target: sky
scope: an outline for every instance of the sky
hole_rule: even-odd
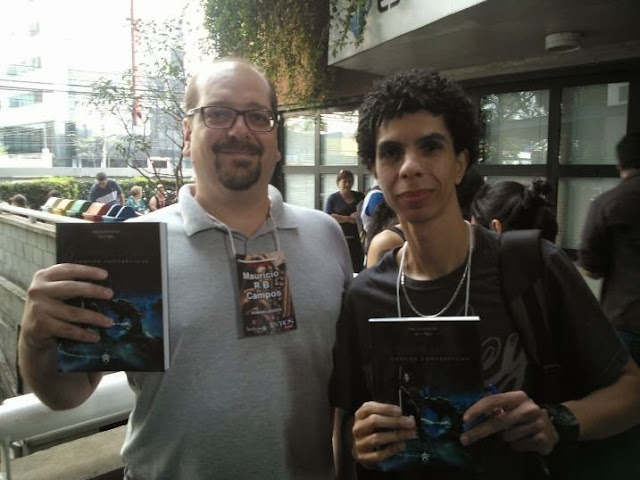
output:
[[[66,49],[68,65],[83,70],[106,72],[119,71],[131,64],[130,28],[127,20],[131,15],[131,1],[134,1],[134,15],[145,20],[155,19],[159,21],[178,14],[185,0],[171,1],[146,0],[7,0],[0,2],[0,19],[4,20],[0,30],[0,45],[12,47],[0,49],[0,65],[19,61],[29,54],[29,39],[20,38],[15,32],[24,32],[26,27],[36,18],[40,18],[40,26],[43,39],[48,37],[49,48]]]

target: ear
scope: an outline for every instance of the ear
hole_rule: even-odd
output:
[[[184,118],[182,121],[183,133],[183,139],[184,137],[182,153],[186,157],[190,157],[191,155],[190,151],[191,147],[190,142],[191,144],[191,136],[192,132],[190,123],[188,119]]]
[[[456,155],[456,185],[459,185],[464,177],[468,164],[469,152],[465,149]]]
[[[501,223],[498,219],[492,219],[490,223],[490,228],[500,234],[503,232],[503,227]]]

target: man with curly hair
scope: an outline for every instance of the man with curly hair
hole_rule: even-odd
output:
[[[549,242],[543,241],[541,251],[545,296],[552,292],[560,298],[553,316],[563,334],[563,368],[583,391],[556,404],[540,405],[530,360],[503,300],[499,271],[500,235],[464,220],[455,190],[478,155],[478,129],[475,107],[460,86],[427,69],[395,74],[375,85],[362,102],[357,135],[359,154],[378,181],[390,206],[394,209],[408,241],[386,254],[374,267],[361,272],[348,289],[338,323],[330,395],[333,406],[337,408],[334,426],[334,447],[340,476],[347,477],[355,471],[349,459],[351,452],[357,463],[358,478],[483,479],[542,478],[536,475],[546,469],[546,456],[565,447],[574,447],[579,441],[603,438],[640,423],[640,370],[631,360],[590,291],[565,254]],[[456,448],[463,448],[473,459],[470,465],[431,461],[425,452],[411,470],[382,471],[381,462],[405,450],[410,440],[418,437],[419,422],[403,413],[400,406],[373,401],[372,348],[369,344],[368,319],[379,317],[427,317],[436,319],[440,316],[479,315],[478,331],[482,362],[482,379],[486,393],[462,414],[463,429]]]

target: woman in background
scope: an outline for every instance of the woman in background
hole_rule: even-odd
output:
[[[353,173],[348,170],[341,170],[338,174],[336,181],[339,190],[328,197],[325,208],[325,212],[331,215],[340,225],[348,244],[353,268],[354,272],[359,272],[363,269],[364,254],[362,244],[359,237],[356,221],[356,212],[358,203],[365,198],[362,192],[352,190],[354,179]]]
[[[552,189],[548,182],[542,179],[535,179],[527,187],[519,182],[509,181],[483,185],[476,194],[472,202],[470,210],[472,223],[478,224],[500,233],[511,230],[536,229],[541,230],[541,237],[554,243],[558,232],[558,226],[552,204],[549,199]]]
[[[146,202],[142,195],[143,191],[141,186],[133,186],[130,191],[131,195],[127,199],[124,205],[132,207],[138,216],[148,213],[149,210]]]

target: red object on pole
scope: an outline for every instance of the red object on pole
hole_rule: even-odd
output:
[[[138,118],[142,119],[141,106],[139,102],[136,98],[137,90],[137,83],[135,55],[136,31],[134,12],[134,0],[130,0],[131,41],[131,51],[132,73],[132,96],[134,100],[132,107],[132,123],[134,126],[138,124]]]

